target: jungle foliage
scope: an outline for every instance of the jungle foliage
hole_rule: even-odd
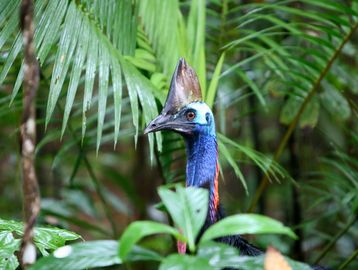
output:
[[[251,241],[264,249],[271,245],[287,255],[286,260],[292,269],[310,269],[307,265],[297,262],[317,263],[337,269],[357,269],[358,239],[357,215],[358,207],[358,75],[358,0],[269,0],[265,1],[201,0],[184,1],[174,0],[36,0],[35,5],[35,36],[36,52],[41,68],[40,87],[36,98],[37,128],[36,164],[41,190],[41,211],[34,239],[40,258],[31,269],[84,269],[109,266],[118,269],[216,269],[239,266],[242,270],[262,269],[265,257],[240,257],[235,249],[211,241],[217,237],[232,233],[253,234]],[[213,109],[217,127],[221,174],[221,198],[229,216],[206,232],[197,244],[195,240],[207,212],[207,195],[204,189],[183,189],[185,161],[184,143],[178,135],[169,133],[142,135],[143,129],[160,111],[168,90],[171,76],[179,57],[184,57],[195,69],[199,78],[205,102]],[[0,0],[0,246],[0,269],[17,269],[16,255],[22,233],[20,152],[18,139],[22,108],[23,53],[19,19],[20,0]],[[191,254],[176,255],[176,240],[186,241]],[[181,202],[179,207],[174,207],[172,202]]]

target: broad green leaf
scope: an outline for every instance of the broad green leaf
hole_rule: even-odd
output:
[[[47,269],[56,270],[77,270],[121,264],[122,262],[118,256],[117,249],[118,251],[119,246],[118,242],[113,240],[102,240],[98,241],[92,241],[64,246],[58,249],[49,256],[43,257],[39,260],[33,266],[28,269],[33,270],[49,270]],[[136,261],[143,260],[160,260],[160,256],[154,252],[137,247],[135,247],[130,255],[128,260],[132,260]]]
[[[264,263],[265,255],[255,256],[240,256],[238,250],[232,247],[225,244],[214,242],[207,242],[200,244],[197,256],[208,259],[209,260],[209,264],[217,269],[230,268],[239,268],[243,270],[260,270],[264,269]],[[293,260],[287,257],[284,258],[289,264],[292,268],[292,270],[313,270],[310,266]]]
[[[47,250],[53,250],[64,245],[67,241],[71,241],[81,238],[78,234],[66,230],[53,227],[35,227],[34,240],[35,244],[43,254],[47,254]],[[21,237],[23,234],[23,223],[15,221],[10,220],[6,220],[0,219],[0,231],[14,232]]]
[[[159,188],[158,192],[166,208],[170,214],[175,223],[177,227],[181,230],[188,241],[189,249],[194,252],[195,249],[195,241],[197,236],[201,229],[204,224],[207,215],[208,207],[208,192],[206,189],[202,189],[191,187],[184,188],[178,185],[175,192],[165,188]]]
[[[225,53],[226,52],[222,53],[218,61],[213,74],[207,93],[206,98],[205,100],[209,107],[212,108],[214,103],[215,96],[218,89],[218,84],[220,77],[221,72],[225,58]]]
[[[120,241],[121,244],[118,250],[119,257],[126,260],[129,253],[137,242],[143,238],[150,235],[157,234],[170,234],[178,238],[182,239],[178,230],[167,225],[151,221],[137,221],[130,224],[121,236]]]
[[[207,242],[200,244],[197,256],[208,259],[209,260],[209,264],[217,269],[221,269],[227,267],[235,267],[242,264],[243,260],[242,261],[242,256],[239,256],[239,251],[237,248],[221,243],[217,242],[207,241]]]
[[[297,238],[293,231],[289,228],[284,226],[281,222],[277,221],[265,216],[254,214],[240,214],[224,218],[207,229],[200,240],[200,243],[217,238],[230,235],[243,234],[269,234],[267,233],[284,234],[289,236],[292,238]]]
[[[196,256],[174,254],[165,258],[161,264],[159,268],[159,270],[196,270],[200,269],[204,270],[215,270],[215,268],[211,266],[210,265],[208,259]]]
[[[14,239],[14,238],[11,232],[7,231],[0,231],[0,269],[7,270],[15,270],[18,266],[19,264],[17,259],[14,253],[20,248],[20,239]]]

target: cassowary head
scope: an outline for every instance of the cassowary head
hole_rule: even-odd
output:
[[[162,130],[169,130],[177,132],[185,136],[189,136],[197,134],[202,134],[215,135],[215,125],[213,115],[210,109],[202,100],[200,85],[195,71],[186,63],[184,59],[180,59],[172,78],[169,92],[163,109],[160,115],[150,122],[144,132],[145,133],[154,132]]]

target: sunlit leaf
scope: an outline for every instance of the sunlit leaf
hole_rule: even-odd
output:
[[[280,222],[272,219],[268,217],[255,214],[237,214],[239,215],[230,216],[223,219],[213,225],[206,230],[200,240],[201,243],[206,241],[220,237],[231,235],[242,234],[266,234],[270,233],[279,234],[284,234],[296,239],[296,236],[292,230],[285,226]]]
[[[127,228],[122,235],[120,239],[121,244],[117,252],[120,258],[125,259],[136,243],[143,238],[150,235],[157,234],[169,234],[174,236],[177,238],[181,238],[180,233],[176,229],[164,224],[159,223],[150,221],[137,221],[130,224]]]
[[[0,231],[0,269],[9,270],[16,270],[19,264],[17,258],[14,253],[20,248],[20,239],[15,239],[10,231]]]
[[[64,245],[68,241],[72,241],[80,238],[80,236],[73,232],[53,227],[36,227],[34,233],[34,239],[35,245],[39,248],[42,253],[47,254],[47,250],[53,250]],[[0,231],[14,232],[21,237],[23,234],[23,223],[10,220],[6,220],[0,219]]]
[[[177,186],[176,192],[164,188],[160,188],[158,192],[166,208],[170,214],[175,223],[177,227],[181,230],[188,241],[189,248],[192,252],[195,248],[195,241],[197,236],[205,221],[207,215],[208,207],[208,191],[205,189],[201,189],[193,187],[189,187],[185,188]]]
[[[64,246],[58,249],[52,254],[46,257],[43,257],[39,260],[33,266],[28,269],[33,270],[43,270],[47,269],[58,270],[78,270],[98,267],[102,267],[121,264],[122,262],[118,256],[117,249],[118,251],[119,246],[118,242],[113,240],[101,240],[99,241],[92,241]],[[153,252],[137,247],[136,247],[130,255],[129,260],[133,260],[137,261],[144,260],[159,260],[160,256]]]
[[[223,65],[225,58],[225,53],[223,53],[220,57],[215,68],[207,93],[206,98],[206,100],[205,100],[209,107],[212,108],[213,106],[214,101],[216,93],[218,89],[218,85],[220,77],[220,75]]]

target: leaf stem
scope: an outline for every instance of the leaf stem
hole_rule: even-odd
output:
[[[340,45],[335,51],[329,60],[327,64],[320,74],[320,75],[313,85],[311,89],[306,97],[303,102],[298,112],[293,120],[290,124],[282,139],[281,140],[279,145],[273,157],[273,161],[277,161],[281,157],[282,153],[286,146],[289,139],[296,127],[300,118],[300,117],[311,100],[315,95],[319,89],[321,83],[329,71],[332,65],[339,55],[342,50],[344,46],[350,39],[358,27],[358,22],[356,22],[348,33],[343,39]],[[261,196],[265,190],[269,182],[267,174],[266,173],[263,177],[259,186],[255,193],[254,197],[248,209],[248,212],[253,212]]]
[[[355,215],[346,225],[346,226],[339,231],[331,240],[325,247],[324,249],[314,262],[314,264],[318,264],[319,262],[328,252],[338,240],[338,239],[346,233],[349,229],[357,220],[357,216]]]
[[[347,260],[346,260],[339,266],[338,270],[342,270],[346,268],[358,255],[358,247]]]

